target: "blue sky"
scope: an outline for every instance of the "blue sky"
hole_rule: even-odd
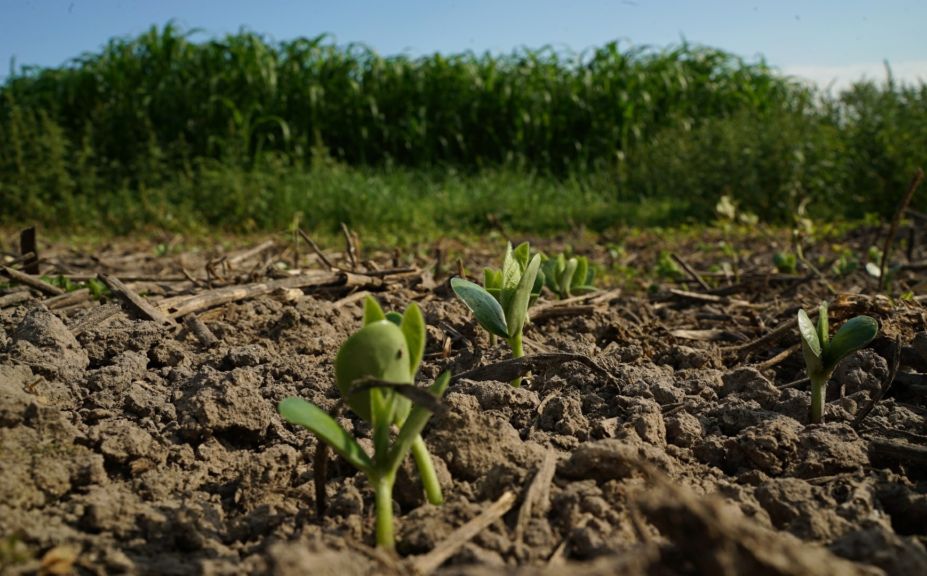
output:
[[[364,42],[383,54],[476,51],[508,52],[519,46],[538,47],[546,44],[579,50],[620,38],[634,43],[661,46],[679,42],[681,38],[730,51],[749,58],[760,55],[786,73],[807,77],[823,85],[835,80],[838,86],[864,75],[874,78],[883,78],[882,60],[889,60],[897,78],[927,80],[927,43],[923,37],[923,25],[927,20],[927,3],[923,0],[847,1],[827,0],[784,1],[684,0],[421,0],[393,1],[203,0],[0,0],[0,78],[6,77],[12,56],[18,64],[56,66],[86,51],[95,51],[111,36],[134,35],[173,19],[186,28],[201,28],[208,36],[237,31],[242,26],[280,40],[331,32],[339,43]]]

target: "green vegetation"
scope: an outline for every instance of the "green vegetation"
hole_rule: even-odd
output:
[[[874,339],[878,332],[878,322],[870,316],[857,316],[846,322],[831,339],[829,333],[828,308],[826,302],[821,302],[817,324],[813,324],[804,309],[800,309],[797,317],[802,349],[807,371],[812,386],[811,423],[823,423],[826,386],[828,380],[839,362],[849,354],[866,346]]]
[[[528,317],[527,311],[529,306],[537,297],[544,283],[543,276],[540,271],[541,255],[537,254],[531,257],[529,243],[522,243],[514,250],[509,242],[501,270],[485,269],[484,274],[484,287],[456,276],[451,279],[451,287],[455,293],[473,313],[479,324],[493,336],[499,336],[505,339],[511,348],[513,358],[523,357],[523,329]],[[516,378],[511,384],[516,387],[521,385],[521,378]]]
[[[584,256],[574,257],[568,257],[562,253],[555,257],[544,261],[542,265],[544,285],[561,299],[587,294],[596,290],[593,285],[595,277],[595,270],[589,266],[588,258]]]
[[[0,88],[0,224],[35,220],[58,227],[84,227],[123,232],[154,225],[179,230],[195,227],[233,231],[284,229],[299,212],[307,226],[334,231],[341,220],[366,233],[487,229],[487,211],[512,230],[545,233],[583,225],[599,231],[620,223],[664,224],[710,220],[721,196],[768,220],[790,223],[800,206],[829,218],[890,210],[927,148],[927,86],[861,83],[837,95],[821,94],[776,74],[761,61],[752,63],[718,50],[686,44],[661,50],[612,44],[578,54],[545,48],[502,55],[476,54],[383,57],[360,45],[339,46],[326,37],[275,43],[248,32],[202,41],[172,25],[131,38],[112,39],[100,52],[84,55],[57,69],[17,69]]]
[[[367,476],[375,491],[376,519],[376,539],[378,546],[394,549],[392,493],[398,469],[407,455],[412,452],[420,473],[427,498],[433,503],[440,504],[443,499],[430,457],[420,435],[431,416],[430,409],[422,405],[414,405],[403,393],[411,388],[424,352],[425,326],[421,311],[413,302],[402,315],[391,313],[387,316],[374,300],[368,297],[364,307],[364,326],[341,346],[335,361],[336,383],[347,404],[359,416],[369,423],[372,429],[374,452],[372,459],[354,438],[329,415],[313,404],[299,398],[285,398],[279,405],[278,409],[282,417],[291,423],[307,428],[347,461]],[[445,373],[430,388],[431,398],[440,398],[450,381],[450,373]],[[391,443],[390,427],[395,424],[400,430]]]

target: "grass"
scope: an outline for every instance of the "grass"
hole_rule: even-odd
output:
[[[57,69],[17,69],[0,88],[0,226],[35,222],[58,228],[127,233],[155,227],[171,231],[213,230],[243,233],[284,229],[296,220],[325,234],[343,221],[367,233],[406,239],[451,232],[480,233],[491,227],[488,215],[517,231],[547,234],[584,226],[599,232],[618,225],[674,225],[710,220],[722,194],[770,223],[791,224],[801,206],[817,219],[859,218],[870,212],[888,214],[927,150],[927,85],[898,86],[888,73],[885,83],[864,82],[838,94],[820,94],[776,73],[761,61],[749,62],[723,51],[687,44],[658,49],[613,43],[582,53],[523,49],[511,53],[384,57],[361,45],[341,46],[324,37],[276,43],[248,31],[206,40],[170,25],[130,38],[113,38],[101,52],[86,54]],[[927,195],[915,198],[914,208],[927,209]]]

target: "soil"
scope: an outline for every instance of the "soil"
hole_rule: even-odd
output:
[[[509,511],[463,544],[436,571],[440,574],[891,574],[927,574],[927,385],[927,317],[920,299],[881,297],[862,271],[826,282],[811,274],[785,280],[771,269],[771,245],[762,237],[744,240],[739,279],[706,274],[711,290],[701,289],[687,278],[636,278],[619,291],[608,288],[561,314],[540,314],[552,301],[544,299],[526,333],[527,353],[565,352],[583,355],[600,368],[569,360],[537,368],[520,389],[496,381],[455,380],[425,432],[448,501],[440,507],[425,504],[411,465],[406,467],[395,492],[398,558],[373,549],[373,495],[364,477],[336,458],[329,461],[325,515],[318,516],[314,473],[315,437],[282,421],[274,407],[287,396],[300,396],[330,411],[340,405],[331,367],[337,348],[362,322],[358,288],[345,285],[271,292],[199,311],[199,318],[218,340],[212,346],[179,321],[157,323],[114,295],[64,305],[39,294],[0,309],[0,569],[3,574],[330,574],[413,573],[419,559],[509,491],[518,497]],[[419,301],[429,326],[429,339],[419,384],[425,385],[446,368],[457,374],[506,359],[505,345],[493,346],[426,261],[416,259],[424,273],[363,285],[391,310]],[[832,327],[861,312],[878,318],[882,330],[873,344],[845,361],[831,380],[825,424],[808,424],[810,397],[794,330],[767,341],[757,340],[824,298],[832,299]],[[151,303],[271,276],[289,256],[274,252],[227,274],[158,282],[175,272],[215,268],[215,254],[131,260],[132,250],[101,249],[92,262],[75,252],[48,246],[46,264],[75,276],[88,269],[118,274],[123,263],[152,277],[130,283]],[[690,247],[690,264],[704,272],[723,255]],[[348,411],[338,418],[349,431],[366,438],[367,426]],[[922,286],[923,274],[914,268],[899,275],[898,286]],[[587,246],[601,265],[609,258],[604,244]],[[657,245],[648,242],[639,261],[656,262]],[[320,267],[308,254],[301,255],[306,267]],[[858,246],[861,232],[840,240]],[[388,256],[374,256],[382,268],[389,268]],[[473,264],[493,260],[474,252]]]

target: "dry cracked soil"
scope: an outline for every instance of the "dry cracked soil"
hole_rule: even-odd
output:
[[[764,312],[732,300],[712,302],[615,293],[592,310],[569,310],[535,320],[527,330],[528,353],[565,352],[583,355],[599,367],[567,360],[538,367],[521,388],[490,380],[456,379],[425,432],[448,501],[440,507],[425,504],[411,466],[404,467],[396,492],[398,559],[372,549],[372,494],[364,477],[336,458],[329,461],[325,515],[317,516],[313,466],[316,438],[283,422],[274,408],[283,397],[300,396],[332,411],[340,403],[331,372],[337,347],[361,324],[361,304],[309,292],[291,300],[269,294],[221,306],[201,316],[218,341],[207,347],[185,328],[148,321],[117,300],[60,313],[36,299],[0,309],[0,570],[4,574],[381,574],[414,572],[416,558],[426,554],[509,490],[517,496],[512,509],[458,547],[436,571],[440,574],[518,574],[927,575],[927,487],[925,403],[914,384],[883,396],[861,423],[857,419],[879,393],[899,353],[901,370],[916,374],[927,364],[927,336],[920,304],[858,298],[848,300],[844,315],[857,308],[878,316],[883,328],[881,338],[843,363],[833,379],[824,425],[808,424],[808,387],[785,384],[804,376],[794,337],[737,350],[793,316],[799,302],[815,302],[799,291],[789,303]],[[430,327],[420,385],[446,369],[459,373],[505,359],[504,346],[493,347],[441,281],[435,286],[388,285],[375,295],[386,306],[397,310],[418,299]],[[367,425],[347,411],[339,422],[362,438]],[[768,285],[752,292],[754,302],[779,298]],[[793,352],[780,362],[764,362],[782,350]],[[680,337],[679,326],[704,332]],[[718,327],[742,338],[727,341]]]

